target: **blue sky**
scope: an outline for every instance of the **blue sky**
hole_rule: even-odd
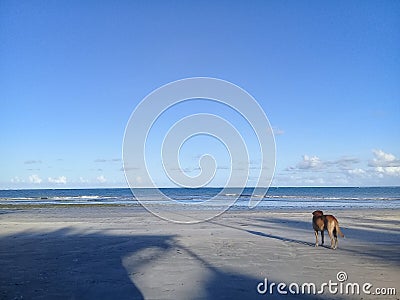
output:
[[[400,2],[392,1],[227,1],[0,1],[0,188],[126,187],[121,158],[124,129],[134,108],[151,91],[169,82],[188,77],[206,76],[224,79],[242,87],[260,103],[276,132],[277,163],[273,186],[327,186],[400,185]],[[200,138],[183,148],[182,165],[195,173],[199,154],[214,151],[217,158],[225,153],[220,144]],[[171,118],[186,112],[211,112],[229,117],[229,111],[205,102],[201,105],[177,108]],[[168,182],[162,180],[163,170],[153,170],[161,185],[168,186]],[[222,184],[217,177],[213,185]],[[226,165],[226,158],[222,158],[221,165]]]

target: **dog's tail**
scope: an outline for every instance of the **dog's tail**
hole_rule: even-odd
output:
[[[345,237],[343,233],[341,231],[338,223],[336,223],[336,228],[335,228],[338,234],[343,238]]]

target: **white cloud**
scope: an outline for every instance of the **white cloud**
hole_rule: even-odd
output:
[[[314,171],[325,170],[329,172],[341,172],[350,170],[354,169],[354,165],[360,163],[360,160],[354,157],[348,156],[344,156],[336,160],[331,161],[327,160],[321,160],[320,157],[316,156],[303,155],[302,160],[297,165],[286,168],[286,171],[308,171],[306,170]]]
[[[369,166],[374,168],[375,172],[377,172],[380,177],[384,175],[393,176],[400,176],[400,160],[396,158],[393,154],[387,153],[381,150],[373,150],[373,153],[374,157],[372,161],[370,161]]]
[[[101,175],[97,177],[96,180],[100,183],[104,183],[108,180],[103,176],[105,175]]]
[[[339,178],[333,177],[329,174],[326,176],[319,176],[309,172],[307,173],[277,173],[273,179],[272,186],[315,186],[338,185],[346,185],[347,182],[343,182],[344,178]]]
[[[80,183],[89,183],[89,180],[85,179],[84,177],[80,177],[79,179]]]
[[[48,182],[50,183],[61,184],[65,184],[67,183],[67,179],[66,176],[60,176],[57,178],[48,177]]]
[[[25,181],[25,180],[18,177],[19,176],[14,176],[16,177],[11,178],[11,182],[14,183],[24,183]]]
[[[353,185],[357,186],[366,185],[399,185],[398,179],[400,176],[400,159],[391,153],[387,153],[381,150],[372,150],[373,156],[370,160],[362,160],[358,158],[350,156],[346,156],[333,160],[325,160],[321,159],[317,156],[304,155],[301,161],[294,165],[286,168],[284,173],[276,174],[275,183],[283,185],[316,185],[320,184],[335,185]]]
[[[303,157],[303,161],[299,163],[298,167],[302,169],[319,169],[323,167],[323,164],[319,157],[315,156],[311,156],[305,155]]]
[[[321,160],[320,157],[316,156],[303,155],[302,160],[295,166],[291,166],[286,169],[287,171],[314,170],[319,170],[323,169],[328,170],[349,170],[353,169],[353,165],[361,163],[359,162],[361,161],[357,158],[349,156],[344,156],[338,159],[330,161],[331,160]]]
[[[376,172],[380,173],[378,174],[393,176],[400,176],[400,167],[376,167]]]
[[[359,168],[354,168],[356,169],[351,169],[346,171],[351,175],[365,175],[366,173],[367,172],[363,169]]]
[[[356,164],[360,163],[360,160],[354,157],[346,156],[340,158],[339,159],[332,162],[328,162],[328,164],[332,165],[336,165],[338,167],[342,170],[351,170],[353,169],[353,165]]]
[[[300,162],[295,166],[293,166],[286,169],[289,170],[318,170],[323,168],[324,167],[324,163],[321,161],[319,157],[315,156],[313,156],[303,155],[303,158],[301,162]]]
[[[38,175],[34,174],[29,176],[29,181],[30,183],[39,184],[43,181],[42,180]]]
[[[321,185],[325,184],[325,182],[324,178],[308,178],[304,179],[304,182],[309,185]]]
[[[373,150],[373,154],[374,156],[373,160],[369,163],[370,166],[377,167],[400,167],[400,159],[397,159],[393,154],[387,153],[381,150]]]

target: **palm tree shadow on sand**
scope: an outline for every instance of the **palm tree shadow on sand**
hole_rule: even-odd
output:
[[[146,295],[134,284],[129,275],[136,272],[143,266],[148,266],[149,262],[165,255],[175,247],[183,248],[188,256],[208,270],[207,276],[200,284],[201,295],[192,294],[187,299],[266,299],[279,299],[284,296],[284,299],[318,299],[314,296],[300,295],[291,297],[290,295],[263,295],[258,294],[256,288],[258,283],[264,279],[241,274],[240,270],[228,270],[224,268],[218,268],[196,254],[195,250],[185,247],[176,242],[175,235],[111,235],[106,232],[83,233],[67,227],[56,231],[48,232],[29,231],[1,237],[0,242],[0,299],[144,299]],[[151,256],[146,256],[139,260],[127,270],[123,265],[122,258],[152,247]],[[186,274],[182,273],[181,277],[177,278],[176,286],[180,285],[184,280]],[[159,299],[165,299],[160,287]],[[168,270],[159,276],[168,276]],[[269,283],[274,283],[273,278],[269,278]],[[186,263],[184,259],[176,264]]]
[[[122,263],[122,257],[151,247],[156,249],[159,256],[171,247],[174,236],[150,235],[132,235],[126,236],[97,233],[76,233],[70,227],[51,232],[25,232],[0,238],[0,259],[1,264],[0,279],[0,299],[143,299],[142,293],[130,279]],[[144,259],[137,267],[148,262]]]
[[[204,260],[191,250],[180,245],[192,258],[194,258],[210,271],[210,274],[203,286],[204,294],[200,299],[284,299],[289,300],[300,299],[304,300],[313,299],[315,300],[322,299],[319,295],[302,293],[298,294],[292,294],[286,291],[286,294],[278,293],[276,287],[276,286],[282,282],[277,281],[272,278],[267,278],[267,286],[265,286],[265,278],[257,278],[241,274],[235,271],[227,271],[216,267]],[[257,286],[262,283],[261,290],[267,291],[264,293],[259,293],[257,290]],[[194,294],[194,299],[199,299]]]

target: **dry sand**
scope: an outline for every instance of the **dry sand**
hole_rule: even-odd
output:
[[[400,289],[400,210],[345,210],[331,211],[339,220],[345,239],[339,239],[339,248],[333,251],[327,247],[314,248],[314,236],[311,225],[311,211],[231,211],[209,222],[192,225],[173,224],[155,217],[141,209],[126,207],[71,207],[67,208],[46,208],[19,210],[0,210],[0,299],[7,299],[399,299]],[[336,277],[339,271],[345,271],[348,277],[344,283],[373,283],[370,293],[374,293],[376,288],[396,288],[397,296],[358,295],[330,294],[326,286],[324,294],[314,295],[280,295],[273,284],[284,282],[287,286],[293,283],[315,283],[318,290],[323,282],[340,283]],[[258,295],[257,286],[264,278],[268,278],[268,286],[274,288],[273,294]]]

